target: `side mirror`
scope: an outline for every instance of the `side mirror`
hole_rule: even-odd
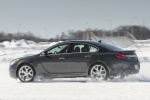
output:
[[[40,56],[46,56],[47,54],[45,51],[41,53]]]
[[[47,51],[42,52],[46,55],[47,55]]]

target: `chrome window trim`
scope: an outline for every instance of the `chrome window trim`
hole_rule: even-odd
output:
[[[63,45],[68,45],[70,48],[70,45],[75,44],[85,44],[93,47],[97,49],[97,51],[95,52],[68,52],[69,48],[66,53],[52,54],[48,54],[50,55],[54,55],[67,54],[71,54],[84,53],[98,53],[99,51],[99,47],[98,47],[94,45],[89,43],[75,42],[65,42],[63,43],[64,42],[56,44],[51,47],[50,47],[45,50],[46,52],[58,46]]]

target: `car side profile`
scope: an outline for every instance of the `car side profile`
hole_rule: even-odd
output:
[[[123,50],[117,47],[104,43],[100,41],[99,42],[90,40],[73,40],[71,41],[66,41],[55,44],[57,45],[52,46],[49,48],[38,54],[31,56],[20,58],[13,60],[10,64],[9,72],[11,77],[14,78],[19,78],[20,81],[24,82],[28,82],[33,81],[36,76],[43,76],[53,78],[65,78],[72,77],[70,78],[79,77],[91,77],[92,80],[96,81],[107,80],[108,78],[112,78],[118,76],[123,77],[127,75],[139,73],[140,68],[140,64],[134,50],[126,51],[128,50]]]

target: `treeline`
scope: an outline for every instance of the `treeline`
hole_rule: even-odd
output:
[[[84,34],[88,34],[93,33],[97,36],[101,37],[106,36],[124,36],[128,33],[134,36],[136,39],[141,40],[150,39],[150,29],[144,26],[139,26],[133,25],[135,26],[120,26],[117,28],[113,30],[109,30],[91,29],[90,28],[83,31],[82,30],[72,31],[74,30],[70,31],[69,31],[66,33],[62,32],[61,34],[56,36],[55,39],[65,40],[66,39],[83,39],[84,37],[83,33]]]
[[[88,34],[90,38],[90,34],[92,33],[97,36],[99,37],[108,36],[125,36],[127,32],[128,33],[132,35],[137,39],[141,40],[150,39],[150,29],[144,26],[137,26],[133,25],[135,26],[120,26],[117,28],[113,30],[109,30],[95,29],[91,29],[89,28],[85,30],[76,30],[78,31],[71,30],[66,33],[64,32],[60,33],[62,34],[56,35],[56,37],[55,38],[47,39],[42,38],[38,36],[36,36],[31,32],[30,31],[25,33],[24,32],[12,33],[6,33],[2,31],[0,33],[0,42],[8,40],[8,41],[12,39],[16,39],[17,40],[22,39],[31,40],[37,42],[51,41],[68,40],[80,40],[85,39],[84,36]]]
[[[133,25],[135,26],[121,26],[116,29],[116,31],[120,32],[119,31],[121,32],[122,31],[127,31],[133,35],[136,39],[141,40],[150,39],[150,29],[144,26],[139,26]]]
[[[18,40],[22,39],[31,40],[37,42],[43,41],[47,41],[47,39],[39,38],[41,37],[36,36],[31,32],[30,31],[25,33],[25,32],[11,33],[6,33],[2,31],[0,33],[0,42],[8,40],[6,41],[9,41],[13,39]]]

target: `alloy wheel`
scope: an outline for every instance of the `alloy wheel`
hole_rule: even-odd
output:
[[[107,75],[108,77],[107,73],[108,75],[106,68],[102,65],[94,65],[91,69],[90,73],[92,80],[97,81],[107,80]]]
[[[33,80],[34,76],[34,71],[31,67],[27,65],[24,65],[21,67],[20,68],[18,71],[18,76],[20,80],[20,81],[25,82],[29,82]]]

